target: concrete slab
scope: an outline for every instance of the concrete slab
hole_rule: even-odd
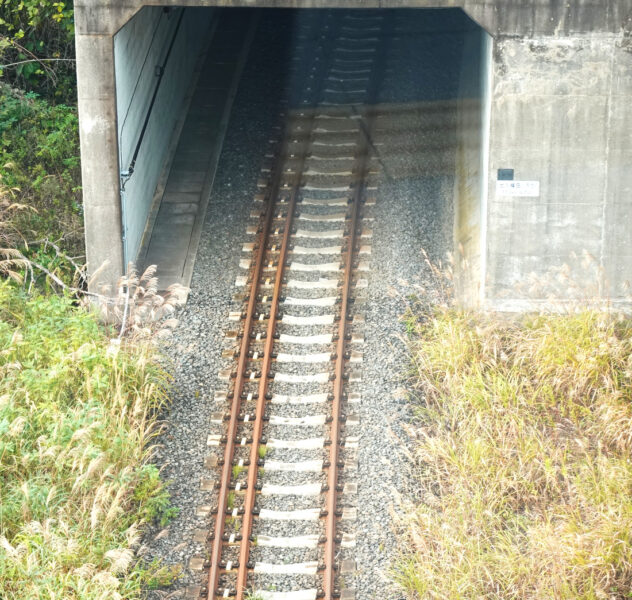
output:
[[[161,210],[161,214],[163,211],[165,215],[180,215],[187,214],[194,215],[199,212],[199,207],[198,203],[163,203]]]
[[[177,146],[174,158],[174,164],[180,161],[184,163],[189,163],[195,160],[208,161],[208,160],[212,153],[211,149],[207,148],[206,145],[199,147],[188,146],[182,143]],[[202,114],[200,118],[204,118]]]
[[[171,223],[166,220],[161,223],[157,222],[154,227],[155,235],[150,246],[149,252],[155,251],[160,248],[185,248],[188,246],[191,234],[192,222]],[[160,264],[160,261],[151,261],[156,264]]]
[[[187,181],[174,182],[176,183],[168,182],[165,190],[167,193],[172,192],[192,193],[196,193],[200,194],[202,190],[203,186],[203,182]]]

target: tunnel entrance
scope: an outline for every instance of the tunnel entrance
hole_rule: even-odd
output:
[[[339,106],[374,116],[376,125],[369,141],[380,169],[380,196],[385,203],[390,197],[414,196],[417,214],[408,215],[401,227],[412,226],[418,231],[419,249],[426,248],[433,261],[443,260],[449,251],[455,258],[457,294],[463,304],[476,305],[483,293],[489,109],[488,91],[491,37],[460,9],[397,9],[379,10],[163,8],[145,6],[115,36],[114,43],[124,262],[135,261],[140,268],[157,263],[161,286],[190,283],[206,210],[216,175],[220,177],[222,144],[229,122],[255,141],[274,135],[274,114]],[[370,36],[379,41],[379,81],[369,92],[363,87],[362,52],[367,40],[354,39],[353,22],[373,20]],[[341,88],[334,76],[319,79],[317,64],[335,60],[341,73],[353,68],[358,76]],[[234,123],[241,116],[231,113],[235,99],[245,105],[246,122]],[[264,162],[264,156],[244,156],[244,171],[237,178],[249,172],[245,161]],[[243,185],[256,194],[256,179]]]

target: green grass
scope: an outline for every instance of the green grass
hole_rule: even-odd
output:
[[[8,245],[19,249],[29,258],[59,275],[73,274],[72,266],[42,241],[47,239],[61,246],[64,253],[81,263],[84,250],[77,111],[75,106],[59,105],[55,106],[33,93],[23,93],[0,82],[0,218],[5,211],[3,205],[18,204],[22,209],[11,213],[11,228],[5,231],[20,234],[9,236]]]
[[[108,337],[93,315],[74,306],[69,299],[53,295],[28,297],[9,284],[0,282],[0,598],[6,600],[30,598],[89,599],[139,598],[142,589],[176,576],[159,565],[136,564],[133,551],[138,546],[143,526],[150,521],[165,521],[173,513],[156,468],[147,462],[156,428],[154,414],[166,400],[167,379],[148,344],[110,345]]]
[[[421,500],[410,506],[402,543],[402,555],[392,575],[410,598],[455,599],[620,599],[632,597],[632,363],[632,323],[592,311],[574,315],[532,316],[512,321],[445,310],[417,325],[411,345],[418,398],[416,425],[416,470]]]

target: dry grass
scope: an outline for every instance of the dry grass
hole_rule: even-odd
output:
[[[13,223],[16,213],[21,211],[30,210],[27,206],[15,202],[15,194],[16,190],[4,185],[2,177],[0,174],[0,277],[6,278],[10,278],[16,281],[21,281],[20,270],[24,269],[25,265],[24,257],[15,247],[21,240],[21,235],[15,227]]]
[[[526,317],[517,322],[444,310],[417,327],[412,345],[415,378],[420,394],[416,432],[420,500],[410,508],[403,553],[393,576],[411,598],[464,599],[620,599],[632,597],[632,384],[632,323],[601,313]]]
[[[159,564],[152,571],[134,563],[143,524],[169,514],[168,499],[155,467],[148,463],[156,427],[155,413],[166,399],[167,376],[157,364],[154,350],[147,342],[112,344],[95,315],[74,306],[70,299],[60,296],[27,295],[8,282],[0,282],[0,597],[4,600],[39,598],[71,600],[138,598],[142,589],[161,576]]]

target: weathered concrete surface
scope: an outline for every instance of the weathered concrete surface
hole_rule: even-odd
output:
[[[478,306],[482,299],[484,290],[482,283],[485,277],[485,250],[487,222],[486,218],[488,153],[490,61],[492,39],[480,28],[467,33],[464,43],[457,106],[457,132],[456,169],[454,207],[454,239],[455,249],[453,255],[456,293],[463,305],[473,307]]]
[[[469,16],[493,35],[518,35],[522,36],[549,35],[563,36],[589,32],[607,32],[616,33],[625,27],[629,32],[632,27],[631,16],[632,9],[629,0],[148,0],[79,0],[74,4],[78,31],[88,33],[114,33],[121,27],[144,5],[174,6],[199,6],[299,8],[463,8]]]
[[[559,282],[549,280],[553,272],[565,263],[570,263],[572,254],[588,253],[591,263],[575,268],[567,285],[589,296],[599,295],[615,300],[626,296],[625,281],[632,281],[632,252],[625,223],[630,224],[632,212],[632,141],[630,135],[632,112],[632,55],[622,35],[593,34],[589,36],[497,40],[494,52],[490,157],[487,255],[488,271],[485,294],[486,305],[520,309],[527,307],[525,290],[520,288],[533,273],[544,285],[532,294],[539,302],[559,287]],[[496,168],[514,167],[517,180],[540,180],[541,192],[538,198],[507,198],[496,195]]]
[[[532,273],[542,278],[569,260],[571,253],[589,252],[597,268],[577,274],[579,289],[588,290],[598,276],[597,293],[615,299],[622,299],[624,283],[632,278],[632,245],[627,229],[632,200],[632,142],[630,135],[632,96],[632,2],[625,0],[154,0],[77,0],[75,5],[79,84],[79,99],[88,258],[92,272],[105,257],[112,260],[100,279],[110,283],[123,268],[118,183],[118,154],[112,37],[143,5],[386,8],[460,7],[491,34],[491,70],[482,63],[481,75],[489,72],[489,86],[479,77],[480,88],[490,90],[487,96],[461,94],[461,204],[456,203],[455,238],[466,259],[459,283],[460,300],[468,305],[525,309],[525,283]],[[495,194],[497,168],[514,168],[516,179],[540,180],[542,190],[538,198],[503,198]],[[535,294],[541,301],[548,292],[544,287]],[[484,108],[489,103],[489,130]]]
[[[76,40],[79,115],[86,246],[86,257],[90,277],[99,269],[99,277],[93,280],[93,287],[98,288],[101,283],[113,286],[123,271],[124,266],[121,221],[121,206],[119,192],[119,177],[116,104],[113,50],[113,38],[108,35],[77,35]]]

